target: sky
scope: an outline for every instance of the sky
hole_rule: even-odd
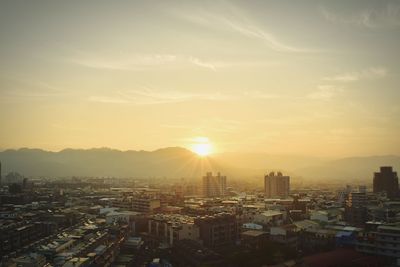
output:
[[[210,140],[214,152],[265,152],[271,154],[290,154],[334,157],[400,154],[400,51],[400,0],[293,1],[89,1],[37,1],[1,0],[0,5],[0,149],[27,147],[48,149],[107,147],[125,150],[154,150],[162,147],[179,146],[188,147],[197,140]]]

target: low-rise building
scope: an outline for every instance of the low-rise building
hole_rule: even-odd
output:
[[[283,223],[284,216],[283,212],[274,210],[266,210],[268,211],[261,212],[261,213],[254,216],[254,223],[265,225],[279,225]]]
[[[106,214],[106,222],[107,224],[120,223],[125,223],[129,224],[133,217],[138,215],[141,213],[130,211],[114,211]]]
[[[213,248],[216,247],[227,246],[235,244],[238,239],[238,227],[236,217],[235,215],[225,213],[217,214],[216,215],[197,217],[194,222],[199,227],[200,231],[200,238],[205,246]]]
[[[177,214],[158,214],[150,217],[148,223],[149,235],[153,237],[160,242],[163,242],[169,245],[173,245],[176,241],[184,239],[189,239],[199,241],[200,236],[199,227],[194,224],[194,218],[189,216]]]
[[[396,258],[400,258],[400,224],[394,224],[392,225],[383,225],[377,226],[377,229],[375,231],[365,232],[359,234],[357,239],[356,246],[357,251],[370,254],[385,256]]]
[[[153,210],[160,208],[161,204],[161,203],[160,199],[142,195],[135,195],[132,199],[132,210],[137,212],[150,213],[155,211]]]
[[[337,209],[330,209],[326,210],[316,210],[312,211],[310,215],[310,219],[316,221],[324,223],[332,224],[337,222],[339,220],[341,212]]]
[[[296,231],[297,233],[297,228],[294,224],[289,224],[287,225],[271,227],[270,230],[270,240],[289,246],[295,247],[297,243],[297,236]]]
[[[222,257],[218,254],[212,250],[203,246],[199,243],[193,240],[184,239],[184,240],[177,241],[172,250],[173,259],[177,264],[177,266],[195,267],[206,266],[215,267],[224,266]]]
[[[35,253],[31,253],[29,254],[23,255],[19,257],[13,259],[12,262],[16,264],[16,266],[21,267],[42,267],[46,265],[46,258],[42,255]]]
[[[257,249],[261,247],[268,239],[268,232],[264,231],[256,230],[248,230],[241,233],[241,244],[246,247],[253,249]]]

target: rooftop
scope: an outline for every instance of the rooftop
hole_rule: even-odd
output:
[[[268,210],[261,213],[261,214],[268,217],[282,215],[284,214],[280,211],[272,210]]]
[[[264,231],[251,230],[247,230],[249,231],[242,232],[241,235],[244,236],[258,237],[259,236],[265,235],[268,233]]]
[[[188,216],[189,215],[173,214],[156,214],[149,217],[153,220],[161,221],[166,223],[174,225],[185,224],[194,224],[194,217]]]

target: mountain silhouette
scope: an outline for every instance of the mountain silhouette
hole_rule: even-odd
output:
[[[3,174],[12,171],[16,171],[27,176],[44,176],[55,177],[78,176],[109,177],[197,177],[207,170],[213,171],[219,168],[208,158],[201,158],[192,152],[186,149],[178,147],[171,147],[150,151],[123,151],[106,148],[80,149],[67,149],[57,152],[52,152],[39,149],[31,149],[23,148],[16,150],[6,150],[0,153],[0,160],[3,164]]]
[[[352,157],[333,160],[314,157],[283,155],[271,155],[260,153],[222,153],[203,158],[187,149],[179,147],[169,147],[151,151],[136,151],[132,150],[124,151],[107,148],[79,149],[65,149],[58,152],[54,152],[37,149],[22,148],[17,150],[11,149],[0,152],[0,158],[3,175],[12,171],[18,172],[28,177],[63,177],[76,176],[99,177],[132,177],[136,178],[155,177],[180,178],[185,177],[199,178],[209,171],[219,172],[234,178],[261,177],[270,170],[280,170],[294,177],[300,177],[312,179],[359,179],[367,181],[372,178],[374,171],[378,171],[380,166],[393,166],[395,170],[400,171],[400,157],[391,155],[386,156]]]

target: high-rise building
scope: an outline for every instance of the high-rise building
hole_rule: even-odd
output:
[[[283,176],[281,172],[277,172],[277,175],[273,172],[269,173],[271,174],[265,175],[264,180],[265,197],[270,198],[279,197],[284,198],[288,197],[290,190],[290,177],[288,176]]]
[[[398,196],[399,194],[399,189],[398,178],[397,173],[393,171],[392,167],[380,167],[380,172],[376,172],[374,173],[373,184],[373,192],[376,193],[385,191],[387,195],[388,198],[393,198]]]
[[[367,197],[366,192],[350,192],[346,200],[345,207],[345,211],[344,215],[346,222],[350,223],[351,224],[361,226],[366,222],[367,218]]]
[[[222,175],[218,172],[216,176],[213,176],[211,172],[208,172],[203,178],[203,193],[204,197],[216,197],[223,196],[225,195],[226,185],[226,176],[220,176]]]

